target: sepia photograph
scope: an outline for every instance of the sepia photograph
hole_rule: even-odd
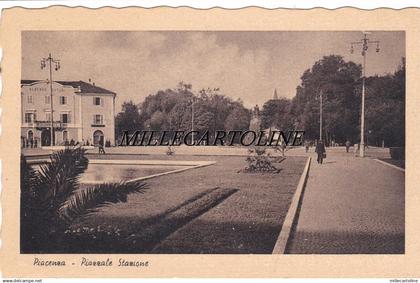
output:
[[[74,253],[113,254],[405,254],[405,31],[163,31],[22,31],[20,119],[20,252],[24,254],[69,254]]]

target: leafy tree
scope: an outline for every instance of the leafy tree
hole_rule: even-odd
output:
[[[404,146],[405,142],[405,62],[404,58],[401,65],[395,73],[380,77],[378,76],[367,78],[366,83],[366,108],[365,125],[367,139],[371,145],[381,145],[383,140],[386,146]]]
[[[330,138],[334,138],[336,142],[343,142],[347,140],[354,142],[360,142],[360,121],[362,80],[361,75],[361,66],[351,62],[345,62],[341,56],[330,55],[325,57],[314,64],[311,69],[306,70],[301,77],[301,83],[297,88],[296,95],[292,100],[290,115],[295,126],[304,130],[307,138],[317,139],[319,135],[319,125],[320,93],[322,93],[323,101],[323,137],[328,142]],[[404,145],[405,111],[405,59],[394,74],[366,78],[365,123],[365,138],[370,144],[381,145],[383,140],[386,146],[393,146]]]
[[[130,100],[129,102],[124,102],[122,106],[122,112],[118,113],[115,119],[115,130],[117,138],[121,137],[123,132],[127,130],[130,131],[134,131],[139,129],[143,126],[143,122],[140,114],[139,107],[135,103]]]
[[[210,127],[214,119],[214,114],[208,111],[194,111],[194,130],[202,132],[208,130]]]
[[[187,130],[191,127],[189,126],[188,125],[188,121],[191,121],[191,115],[189,114],[191,111],[191,107],[190,103],[186,100],[182,101],[181,101],[175,105],[167,115],[168,115],[169,125],[169,130],[174,130],[172,131],[179,130]]]
[[[162,130],[166,130],[167,126],[167,123],[165,115],[162,111],[156,110],[152,115],[150,119],[150,127],[155,130],[157,131]]]
[[[243,107],[242,103],[238,102],[233,105],[233,109],[232,110],[226,118],[225,122],[224,127],[227,131],[239,130],[243,130],[244,131],[249,129],[250,120],[251,114],[249,110]]]
[[[276,99],[268,100],[263,106],[261,113],[261,122],[264,129],[271,127],[275,127],[281,130],[291,130],[291,119],[290,115],[291,101],[282,97],[281,99]]]
[[[313,65],[311,69],[306,70],[301,77],[301,83],[297,88],[296,96],[292,99],[291,114],[291,119],[295,127],[305,130],[306,137],[314,139],[318,138],[319,132],[319,103],[320,92],[323,95],[324,135],[334,135],[337,142],[343,142],[347,139],[357,140],[357,136],[360,101],[357,90],[360,86],[361,66],[351,62],[345,62],[341,56],[332,55],[324,57]]]
[[[159,91],[154,95],[149,95],[141,105],[140,121],[143,121],[143,127],[153,130],[182,130],[187,131],[191,130],[192,111],[194,108],[194,130],[203,131],[209,131],[209,135],[213,135],[216,130],[226,130],[226,126],[241,129],[247,129],[249,122],[249,112],[240,101],[234,101],[220,93],[220,88],[209,88],[200,90],[197,95],[193,93],[191,84],[180,82],[175,89],[168,89],[164,91]]]

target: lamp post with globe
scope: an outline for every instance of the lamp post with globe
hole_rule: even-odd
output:
[[[379,45],[379,41],[372,41],[368,38],[367,37],[368,32],[364,32],[364,38],[361,39],[361,41],[355,42],[351,42],[351,47],[350,52],[354,54],[354,45],[362,45],[362,51],[361,53],[363,57],[363,64],[362,87],[362,94],[361,119],[360,142],[360,151],[359,153],[360,157],[364,157],[364,138],[365,116],[365,89],[366,67],[366,56],[369,45],[370,44],[376,44],[376,52],[380,51]]]
[[[54,146],[55,144],[54,123],[53,101],[53,88],[52,67],[53,63],[55,66],[55,71],[58,71],[60,68],[60,60],[56,60],[52,58],[51,53],[50,53],[48,57],[41,60],[41,69],[42,69],[46,68],[48,63],[49,71],[49,82],[48,82],[50,86],[50,102],[51,114],[50,118],[51,130],[50,135],[51,133],[51,145]]]

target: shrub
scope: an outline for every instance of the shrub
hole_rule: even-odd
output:
[[[248,150],[249,154],[247,158],[246,157],[246,162],[248,163],[247,167],[243,170],[241,171],[248,173],[256,172],[271,173],[277,173],[281,171],[273,165],[273,162],[271,156],[267,153],[265,148],[260,148],[254,147],[256,148],[251,148]]]
[[[64,231],[63,239],[62,242],[66,244],[61,246],[61,252],[81,253],[92,252],[105,252],[103,251],[111,252],[119,249],[121,250],[126,243],[128,235],[125,234],[122,230],[117,227],[110,226],[103,226],[99,225],[95,227],[76,225],[78,226],[70,227]]]
[[[390,154],[392,159],[397,160],[405,160],[405,147],[390,147],[389,150]]]

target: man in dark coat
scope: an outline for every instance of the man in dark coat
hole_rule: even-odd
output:
[[[321,139],[316,146],[315,152],[317,153],[317,162],[320,164],[324,163],[323,162],[324,155],[326,152],[326,150],[324,144]]]
[[[346,150],[347,154],[349,151],[349,147],[350,149],[351,144],[349,140],[348,139],[345,143]]]

